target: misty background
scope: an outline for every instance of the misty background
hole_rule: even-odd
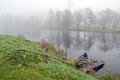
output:
[[[53,28],[57,27],[58,29],[58,20],[60,23],[59,25],[63,25],[62,21],[65,17],[67,18],[68,16],[71,20],[69,28],[70,27],[77,27],[79,23],[80,28],[81,27],[90,26],[99,28],[103,27],[104,28],[119,28],[119,19],[120,15],[119,10],[120,12],[120,7],[119,5],[120,1],[118,0],[43,0],[45,1],[37,0],[0,0],[0,29],[1,31],[5,31],[13,29],[30,28],[28,27],[39,28],[48,28],[50,24]],[[59,18],[60,20],[56,19]],[[51,20],[52,18],[52,22]]]
[[[23,36],[28,39],[37,41],[42,40],[47,41],[54,44],[57,48],[64,49],[67,54],[67,57],[76,59],[79,56],[85,51],[86,51],[90,54],[87,55],[91,58],[97,58],[97,60],[101,60],[105,61],[106,65],[106,66],[103,71],[110,71],[108,70],[118,73],[120,72],[119,66],[120,68],[120,62],[118,62],[120,59],[120,52],[119,54],[120,48],[120,33],[119,35],[120,27],[120,5],[119,7],[120,0],[0,0],[0,34],[17,35]],[[112,32],[116,31],[115,32],[117,33],[110,33]],[[104,32],[108,30],[108,33]]]

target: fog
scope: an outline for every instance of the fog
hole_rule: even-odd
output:
[[[108,68],[114,72],[119,73],[120,71],[119,69],[120,63],[114,63],[120,60],[119,55],[120,48],[120,44],[119,39],[120,41],[120,35],[117,31],[120,31],[120,8],[119,3],[120,5],[120,0],[0,0],[0,34],[6,34],[10,35],[23,36],[28,39],[31,40],[36,40],[34,41],[41,40],[48,41],[54,44],[57,48],[62,49],[62,48],[68,53],[67,56],[71,58],[77,58],[82,53],[79,51],[85,51],[89,52],[89,56],[92,58],[96,58],[100,60],[102,60],[106,62],[107,70]],[[108,56],[113,58],[113,63],[115,64],[113,64],[105,57]],[[116,32],[118,33],[110,33],[112,30],[112,32]],[[104,32],[106,31],[110,32],[108,33]],[[119,56],[117,56],[113,55],[115,54]],[[105,55],[107,56],[102,56]],[[113,66],[115,67],[110,67]]]
[[[97,25],[100,25],[97,23],[100,23],[102,27],[106,25],[108,21],[104,21],[106,22],[106,24],[102,22],[101,24],[100,19],[97,19],[101,17],[100,16],[104,17],[102,16],[104,15],[99,15],[99,13],[106,11],[105,13],[107,14],[107,11],[112,13],[111,14],[109,17],[112,16],[116,17],[114,16],[118,17],[118,14],[120,10],[120,6],[119,5],[120,1],[118,0],[0,0],[0,28],[3,32],[5,30],[6,32],[8,28],[8,30],[13,28],[13,29],[17,28],[18,29],[26,27],[49,27],[49,16],[52,15],[53,19],[54,19],[53,21],[54,23],[52,24],[56,24],[55,21],[55,19],[57,11],[58,11],[62,12],[60,14],[62,17],[65,11],[65,10],[69,10],[70,13],[72,17],[72,25],[73,27],[76,21],[74,21],[74,19],[73,15],[74,17],[77,11],[79,16],[79,11],[82,16],[86,16],[83,14],[86,13],[86,15],[90,15],[90,14],[94,16],[95,16],[96,21],[95,19]],[[82,17],[81,23],[85,23],[85,17]],[[85,13],[85,9],[88,8],[88,14],[87,14],[87,10]],[[49,14],[49,13],[51,9],[52,13],[53,14]],[[117,21],[113,23],[119,23]],[[115,24],[112,24],[112,25],[113,26]],[[107,18],[107,17],[106,15],[106,20]],[[111,17],[112,20],[113,17]],[[116,20],[118,20],[117,18]],[[57,25],[53,25],[55,26]],[[82,24],[81,26],[83,26]]]
[[[45,12],[45,10],[54,9],[58,9],[62,10],[67,8],[71,8],[73,10],[81,8],[85,8],[88,7],[92,9],[93,10],[102,10],[108,8],[112,10],[119,11],[120,11],[120,5],[119,7],[120,0],[0,0],[0,14],[4,14],[8,13],[13,14],[25,14],[39,12],[40,10],[44,10]]]

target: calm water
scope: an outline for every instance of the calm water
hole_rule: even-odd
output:
[[[99,71],[96,75],[104,73],[108,71],[114,72],[115,73],[119,73],[120,75],[120,33],[105,33],[89,32],[79,32],[77,37],[77,33],[74,31],[70,31],[64,34],[64,36],[63,38],[62,35],[63,35],[61,32],[59,36],[57,31],[52,31],[51,36],[50,35],[50,31],[48,30],[34,30],[30,29],[28,30],[21,30],[5,31],[1,31],[2,34],[7,34],[16,35],[21,34],[19,35],[24,35],[27,39],[32,40],[36,40],[38,41],[42,39],[48,41],[49,41],[55,44],[55,45],[59,45],[61,47],[65,48],[67,55],[67,57],[74,59],[77,59],[80,55],[86,51],[88,52],[88,55],[90,59],[92,59],[103,60],[105,63],[105,67]]]

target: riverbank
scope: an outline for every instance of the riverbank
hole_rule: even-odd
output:
[[[52,52],[56,52],[54,49],[54,46],[51,47],[49,44],[49,46],[47,45],[49,49],[43,46],[47,46],[43,44],[40,47],[40,43],[30,42],[32,41],[27,40],[24,38],[19,36],[19,37],[10,36],[6,35],[0,35],[0,70],[0,80],[99,80],[99,79],[96,78],[92,76],[88,75],[84,73],[79,70],[77,70],[73,67],[61,62],[62,61],[55,60],[57,59],[61,59],[64,61],[69,62],[67,63],[72,63],[72,60],[68,60],[64,58],[64,59],[60,56],[63,56],[59,54],[59,56]],[[36,52],[36,54],[33,54],[29,52],[26,52],[24,55],[24,51],[22,52],[16,52],[16,50],[27,50],[29,51]],[[53,59],[49,58],[48,61],[49,62],[46,62],[45,57],[40,55],[40,54],[44,55],[48,55],[54,58],[56,59]],[[101,77],[100,80],[105,80],[110,80],[110,79],[111,78],[107,79],[107,78],[105,79]],[[112,78],[111,79],[111,80],[114,80]],[[51,50],[52,48],[52,51]],[[17,55],[14,55],[15,54]]]
[[[80,27],[78,30],[76,27],[72,27],[65,30],[72,31],[77,31],[90,32],[98,32],[111,33],[120,33],[120,29],[116,29],[108,28],[103,29],[103,28],[89,27],[83,28],[85,27]],[[30,27],[32,28],[31,29],[35,30],[35,29],[39,30],[37,29],[44,30],[50,30],[50,28],[48,27],[40,27],[42,28],[38,27]],[[53,26],[51,30],[58,30],[58,29],[54,27]],[[30,28],[26,28],[26,29],[30,29]],[[60,29],[59,28],[59,30],[60,30]],[[61,30],[62,30],[62,29],[61,28]]]

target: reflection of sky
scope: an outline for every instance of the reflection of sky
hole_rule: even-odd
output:
[[[95,44],[91,49],[89,53],[90,57],[93,58],[94,58],[105,61],[105,64],[106,70],[114,72],[120,73],[120,60],[119,62],[120,58],[119,59],[120,52],[119,54],[120,48],[118,49],[115,48],[110,50],[106,52],[104,52],[99,49],[97,49],[96,45],[98,44]]]
[[[120,52],[119,38],[120,38],[119,34],[113,34],[115,33],[111,34],[112,33],[108,34],[110,33],[104,35],[101,37],[102,34],[98,33],[100,34],[94,34],[95,37],[96,35],[95,42],[92,46],[88,52],[87,50],[89,57],[89,58],[94,59],[101,60],[105,61],[105,67],[101,70],[97,74],[105,73],[106,71],[117,72],[115,73],[120,73],[120,55],[119,50]],[[81,45],[80,48],[70,48],[68,52],[69,54],[67,55],[71,58],[74,57],[75,59],[79,57],[85,50],[85,48],[84,50],[85,45],[87,45],[89,44],[85,44],[83,45]],[[106,43],[103,43],[102,40],[104,36],[104,38]],[[106,44],[106,47],[104,47],[104,44]],[[104,49],[105,48],[107,49]]]
[[[94,39],[91,41],[95,41],[94,42],[90,48],[89,50],[86,50],[85,47],[88,46],[88,42],[86,42],[90,40],[85,40],[84,42],[83,38],[84,40],[84,32],[81,32],[80,37],[81,35],[82,42],[79,47],[76,47],[72,46],[72,47],[68,49],[68,56],[69,58],[73,58],[76,59],[86,51],[89,53],[88,54],[89,58],[92,59],[90,58],[94,59],[101,60],[105,61],[105,67],[100,71],[101,73],[107,70],[110,71],[111,71],[115,72],[120,73],[120,68],[119,70],[120,66],[120,41],[119,43],[120,38],[119,34],[114,34],[116,33],[110,34],[105,33],[107,34],[105,35],[104,36],[107,43],[107,47],[111,46],[112,46],[112,48],[110,47],[110,50],[108,47],[108,50],[104,52],[104,50],[100,49],[101,43],[103,48],[103,42],[101,42],[105,40],[101,40],[104,38],[102,37],[101,36],[99,32],[99,34],[95,33],[97,34],[94,33],[93,35],[95,36],[91,39]],[[21,34],[25,36],[27,39],[34,40],[38,40],[43,39],[48,40],[49,37],[50,39],[49,32],[48,30],[21,30]],[[14,31],[10,32],[11,31],[3,32],[2,33],[14,35],[18,35],[15,33],[17,33],[15,29]],[[74,32],[71,32],[70,37],[71,35],[72,39],[75,39],[76,35],[76,34],[75,30]],[[52,33],[56,35],[56,32],[55,31],[51,31],[54,32]],[[55,39],[56,38],[53,38],[53,42]],[[88,39],[88,37],[85,38]],[[100,74],[99,71],[98,74]]]
[[[100,43],[96,41],[95,43],[89,51],[87,51],[88,53],[89,58],[92,59],[103,60],[105,63],[105,67],[101,70],[99,70],[101,71],[96,74],[98,75],[102,73],[105,73],[107,71],[115,72],[116,73],[120,73],[120,56],[119,58],[120,55],[119,50],[120,52],[120,48],[118,49],[115,48],[110,50],[106,52],[104,52],[97,48],[99,47],[97,47],[99,44]],[[67,55],[69,56],[67,57],[74,58],[76,59],[77,58],[85,52],[85,51],[79,48],[73,48],[75,49],[72,48],[70,49],[69,49],[68,53],[71,53]]]

